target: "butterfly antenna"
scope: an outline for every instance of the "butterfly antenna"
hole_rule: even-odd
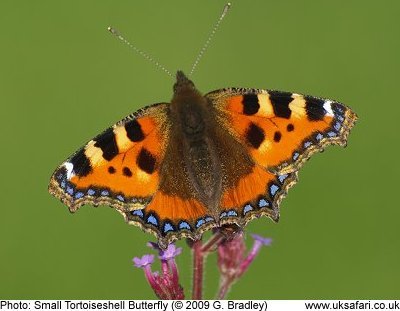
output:
[[[222,12],[209,35],[205,43],[201,49],[196,59],[193,64],[190,72],[189,75],[190,76],[192,75],[200,60],[204,54],[208,47],[211,41],[219,27],[222,21],[227,14],[231,6],[231,3],[227,3],[224,7]]]
[[[134,51],[156,66],[156,67],[160,69],[166,73],[171,77],[173,77],[173,76],[169,70],[168,70],[158,62],[155,60],[148,54],[138,48],[127,40],[114,28],[110,26],[109,25],[108,30],[109,32],[114,35],[120,40],[127,45]]]

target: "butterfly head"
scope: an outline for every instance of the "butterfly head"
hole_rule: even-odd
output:
[[[189,79],[187,77],[183,72],[179,70],[176,75],[176,82],[174,85],[173,90],[175,95],[179,93],[184,93],[188,91],[191,92],[196,89],[193,82]]]

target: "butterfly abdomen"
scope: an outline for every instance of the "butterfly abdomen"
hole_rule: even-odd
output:
[[[177,170],[182,170],[182,174],[186,175],[186,179],[189,186],[193,191],[185,196],[191,196],[204,204],[211,213],[218,207],[221,194],[221,164],[216,147],[217,140],[212,135],[215,121],[211,118],[209,109],[212,109],[206,99],[197,91],[191,82],[182,77],[176,83],[174,97],[171,103],[171,119],[173,123],[171,133],[171,139],[170,144],[180,146],[179,155],[170,158],[174,160],[174,166],[170,163],[164,163],[165,166],[172,167]]]

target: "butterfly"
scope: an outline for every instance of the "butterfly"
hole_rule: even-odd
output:
[[[160,246],[164,248],[170,243],[180,238],[199,239],[206,230],[232,224],[243,228],[251,219],[266,216],[278,222],[280,212],[279,205],[290,187],[297,182],[298,170],[314,153],[322,151],[328,145],[346,145],[349,132],[358,117],[351,109],[336,101],[286,92],[246,88],[225,88],[202,95],[182,71],[177,71],[171,102],[154,104],[143,108],[121,120],[91,140],[59,166],[52,175],[49,186],[49,192],[58,198],[74,213],[82,205],[108,205],[119,211],[127,222],[155,235]]]

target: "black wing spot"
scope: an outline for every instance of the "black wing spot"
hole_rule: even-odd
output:
[[[309,96],[304,96],[306,103],[305,108],[308,119],[308,120],[313,121],[319,121],[323,119],[326,113],[326,112],[323,106],[324,104],[324,100],[317,98]]]
[[[73,170],[76,175],[80,177],[87,176],[92,170],[91,164],[90,161],[85,154],[84,149],[85,148],[82,148],[68,161],[73,164]]]
[[[109,166],[108,168],[108,172],[111,174],[113,174],[117,171],[116,170],[113,166]]]
[[[103,158],[109,161],[113,159],[114,157],[118,155],[119,152],[114,132],[113,133],[113,128],[108,128],[108,129],[94,139],[95,143],[94,146],[95,146],[101,149],[103,153]]]
[[[280,141],[282,136],[281,133],[282,132],[276,131],[274,134],[274,138],[273,138],[275,142],[279,142]]]
[[[140,124],[136,119],[126,122],[124,126],[127,134],[127,137],[133,142],[138,142],[142,141],[145,137]]]
[[[257,149],[259,148],[261,144],[265,139],[265,135],[263,129],[253,123],[250,123],[250,125],[247,130],[245,135],[246,137],[246,139],[251,146]]]
[[[132,174],[131,170],[127,167],[123,167],[123,175],[125,175],[127,177],[131,177],[132,175]]]
[[[287,131],[290,132],[294,130],[294,125],[290,123],[287,125]]]
[[[242,102],[243,106],[243,113],[246,115],[253,115],[257,113],[260,107],[257,94],[246,94],[242,96],[244,97],[243,98]]]
[[[156,159],[147,149],[143,148],[142,148],[137,158],[137,164],[140,169],[149,174],[152,174],[155,170]]]
[[[293,94],[289,92],[269,91],[269,98],[271,102],[273,108],[274,114],[278,117],[289,119],[291,115],[291,111],[289,107],[290,102],[293,100],[292,95]]]

